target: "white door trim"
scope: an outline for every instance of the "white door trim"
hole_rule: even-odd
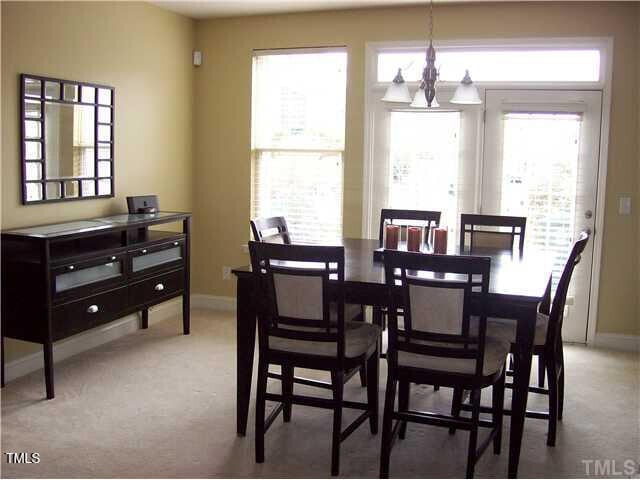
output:
[[[560,38],[491,39],[464,39],[440,41],[435,42],[436,48],[450,48],[502,46],[506,47],[529,46],[564,47],[587,46],[598,47],[601,51],[601,82],[580,84],[572,83],[494,83],[488,84],[476,83],[484,96],[484,88],[515,89],[532,89],[547,88],[576,90],[585,89],[602,89],[602,114],[596,200],[592,276],[590,293],[587,344],[594,344],[596,337],[602,255],[607,172],[608,162],[612,84],[613,51],[614,43],[613,37],[564,37]],[[410,41],[369,42],[365,43],[365,76],[364,143],[362,236],[369,238],[374,234],[369,227],[369,220],[371,216],[371,202],[373,167],[372,139],[373,135],[373,102],[378,100],[375,90],[384,86],[376,81],[377,60],[376,55],[381,50],[400,50],[426,46],[426,40]],[[416,82],[409,84],[413,89],[417,86]]]

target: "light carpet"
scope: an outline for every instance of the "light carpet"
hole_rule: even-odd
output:
[[[328,477],[330,472],[331,411],[294,405],[292,423],[275,422],[266,436],[266,463],[259,465],[254,462],[254,406],[252,402],[247,437],[236,437],[235,380],[235,314],[193,310],[191,336],[180,335],[181,319],[177,316],[107,344],[65,360],[56,365],[56,399],[45,401],[42,370],[15,380],[2,389],[2,452],[39,452],[41,460],[38,464],[10,465],[3,454],[1,477]],[[585,477],[585,460],[615,460],[619,469],[625,460],[640,461],[640,365],[638,355],[566,345],[567,382],[564,421],[560,422],[556,448],[546,447],[546,421],[527,418],[519,471],[521,477]],[[461,431],[451,437],[446,429],[409,424],[406,440],[397,441],[391,456],[391,477],[464,477],[468,434]],[[341,477],[378,477],[380,435],[371,436],[366,422],[341,445]],[[504,477],[507,473],[509,417],[505,418],[503,454],[495,456],[489,448],[476,467],[476,477]],[[411,398],[412,407],[449,410],[451,389],[413,386]],[[356,375],[345,387],[346,398],[365,400],[365,394]],[[546,409],[547,397],[530,394],[529,408]],[[387,363],[381,362],[380,396],[382,410]],[[357,414],[349,410],[344,416],[344,425]],[[279,383],[273,380],[269,388],[279,392]],[[296,391],[310,393],[310,388],[296,386]]]

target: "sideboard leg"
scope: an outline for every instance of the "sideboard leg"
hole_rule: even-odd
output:
[[[0,387],[4,388],[5,384],[5,367],[4,342],[4,338],[3,334],[0,338]]]
[[[186,335],[190,334],[190,296],[187,292],[183,296],[183,333]]]
[[[141,310],[141,328],[143,329],[147,329],[148,327],[148,314],[149,312],[147,308]]]
[[[51,341],[43,343],[44,363],[45,377],[46,389],[46,393],[47,399],[53,399],[55,395],[54,390],[54,383],[53,360],[53,345]]]

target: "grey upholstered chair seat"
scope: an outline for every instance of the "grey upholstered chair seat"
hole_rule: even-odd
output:
[[[454,358],[430,356],[422,354],[418,354],[402,351],[398,351],[398,365],[408,367],[418,368],[451,373],[459,373],[473,375],[475,373],[476,359],[458,359]],[[487,337],[485,347],[483,366],[483,375],[487,376],[499,372],[504,364],[510,349],[510,343],[506,341],[491,337]],[[446,346],[441,343],[438,346]]]
[[[489,318],[487,321],[487,336],[511,343],[515,343],[516,337],[517,321],[515,320],[496,318]],[[546,314],[538,313],[537,317],[534,342],[535,345],[544,345],[546,341],[547,330],[549,318]],[[477,317],[470,318],[470,327],[472,332],[477,332],[478,326]]]
[[[354,358],[366,353],[369,354],[375,350],[380,333],[380,327],[369,323],[353,321],[345,321],[345,357],[350,358]],[[270,336],[269,339],[269,345],[270,349],[284,352],[336,357],[337,355],[337,342],[325,342],[301,340]],[[310,331],[323,331],[323,328],[308,327],[303,330]],[[298,331],[302,330],[301,326],[296,328]],[[282,329],[287,327],[283,324]]]
[[[362,312],[362,306],[357,304],[349,304],[345,303],[344,308],[344,315],[345,321],[349,321],[354,319],[359,316]],[[331,302],[330,309],[331,321],[337,321],[337,304]]]

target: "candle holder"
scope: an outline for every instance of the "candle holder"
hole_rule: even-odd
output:
[[[398,248],[400,237],[400,226],[385,222],[383,233],[383,245],[385,249],[397,250]]]

